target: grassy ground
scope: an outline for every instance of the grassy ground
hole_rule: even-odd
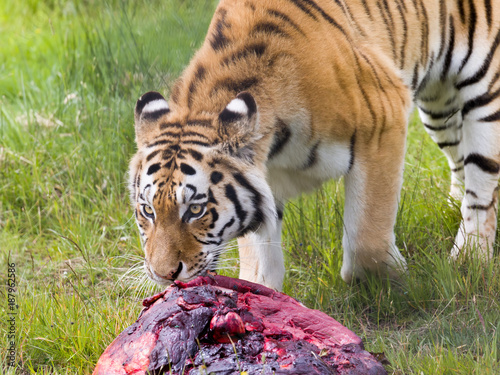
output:
[[[132,118],[134,102],[144,92],[151,90],[166,91],[203,39],[216,2],[130,0],[98,1],[42,0],[0,1],[0,236],[1,320],[0,369],[7,373],[89,374],[106,345],[138,316],[141,298],[153,291],[149,285],[140,285],[138,267],[141,250],[126,191],[125,176],[128,160],[134,152]],[[362,285],[348,286],[340,280],[343,186],[332,182],[316,193],[287,204],[284,239],[288,270],[285,291],[310,307],[322,309],[364,338],[367,349],[384,357],[388,371],[397,374],[496,374],[500,372],[500,265],[498,259],[486,266],[473,260],[464,264],[449,263],[446,258],[459,223],[459,208],[447,205],[448,173],[445,160],[415,119],[410,126],[404,185],[396,229],[398,244],[409,261],[410,274],[404,284],[396,285],[373,279]],[[10,327],[15,330],[16,370],[7,368]],[[7,284],[15,273],[17,286],[10,302]],[[14,312],[15,324],[10,325],[8,312]],[[232,253],[227,264],[237,266]]]

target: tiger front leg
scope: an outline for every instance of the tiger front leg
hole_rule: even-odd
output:
[[[354,280],[363,280],[368,272],[383,277],[388,276],[392,279],[397,279],[406,270],[406,262],[396,246],[393,229],[395,224],[400,190],[402,183],[403,166],[405,146],[405,128],[374,135],[365,143],[360,139],[355,150],[354,163],[345,178],[345,206],[344,213],[343,260],[341,275],[344,281],[350,283]]]
[[[240,262],[240,269],[239,278],[264,285],[275,290],[281,291],[285,272],[284,260],[281,245],[281,236],[282,220],[278,219],[276,226],[272,233],[263,233],[259,231],[250,233],[238,239]]]

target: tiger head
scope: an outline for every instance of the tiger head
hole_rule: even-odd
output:
[[[174,280],[186,281],[216,269],[218,260],[227,242],[248,232],[272,230],[277,216],[272,193],[266,181],[265,160],[260,160],[257,154],[258,144],[265,135],[259,134],[259,115],[254,97],[247,92],[239,93],[221,112],[213,114],[204,112],[194,114],[180,109],[171,108],[161,94],[150,91],[138,100],[135,110],[135,127],[138,150],[131,162],[129,172],[131,198],[145,254],[145,270],[152,280],[162,285],[168,285]]]

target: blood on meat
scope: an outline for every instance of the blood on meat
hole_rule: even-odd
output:
[[[213,373],[218,374],[239,374],[244,371],[250,374],[355,374],[371,375],[386,374],[386,370],[371,354],[364,350],[361,339],[334,319],[317,310],[308,309],[291,297],[254,283],[222,276],[199,277],[188,283],[176,282],[163,292],[143,301],[144,308],[136,322],[120,334],[103,353],[94,371],[94,375],[161,374],[176,374],[197,375]]]

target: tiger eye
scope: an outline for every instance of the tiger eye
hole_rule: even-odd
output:
[[[143,207],[145,213],[149,215],[153,215],[154,213],[153,209],[148,205],[144,205],[144,209]]]
[[[191,213],[195,215],[200,214],[200,213],[202,210],[202,206],[197,204],[193,204],[192,206],[191,204],[189,208]]]

